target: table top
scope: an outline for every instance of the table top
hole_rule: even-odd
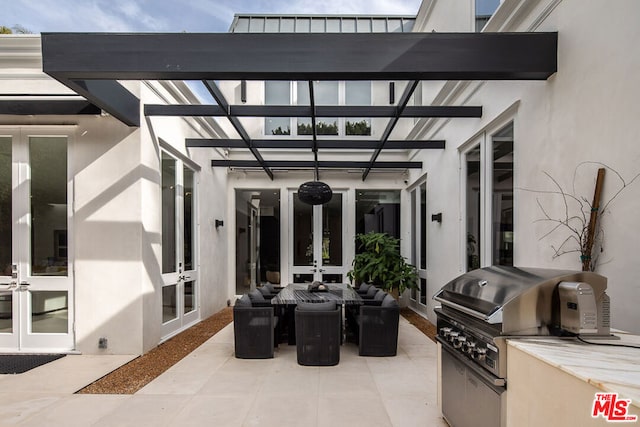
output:
[[[300,284],[290,284],[280,291],[277,296],[271,300],[271,304],[296,304],[300,302],[312,302],[335,301],[339,304],[363,304],[362,299],[358,293],[348,284],[338,284],[334,283],[328,284],[323,284],[328,287],[328,291],[318,292],[309,292],[308,289],[309,284],[305,283]]]

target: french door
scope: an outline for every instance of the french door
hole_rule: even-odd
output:
[[[162,204],[162,331],[163,338],[168,338],[199,319],[199,289],[197,279],[196,246],[195,195],[195,172],[181,160],[172,156],[163,150],[161,156]]]
[[[294,283],[303,283],[316,281],[340,283],[344,282],[346,278],[346,268],[344,260],[345,220],[346,206],[344,193],[334,191],[332,199],[327,204],[312,206],[301,202],[295,192],[291,192],[289,201],[291,222],[292,220],[290,243],[290,270],[292,276],[290,281]]]
[[[69,136],[50,131],[45,134],[29,133],[30,129],[0,130],[0,352],[55,352],[68,351],[74,349],[73,312],[73,257],[71,233],[71,208],[70,204],[72,188],[68,165]]]

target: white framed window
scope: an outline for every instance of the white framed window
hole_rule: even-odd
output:
[[[314,105],[323,106],[351,105],[356,106],[372,106],[372,86],[370,81],[316,81],[314,85]],[[265,81],[265,105],[310,105],[309,83],[305,81]],[[359,118],[317,117],[316,122],[316,135],[321,136],[371,136],[371,118]],[[266,117],[264,124],[264,133],[265,137],[286,135],[297,136],[303,136],[312,135],[312,125],[310,117],[297,118],[279,117]]]
[[[423,180],[410,190],[410,202],[412,239],[411,254],[411,263],[416,267],[418,274],[418,289],[411,289],[410,298],[423,306],[427,306],[427,206],[427,181]]]
[[[485,131],[461,153],[461,180],[463,184],[463,199],[462,204],[464,211],[464,241],[465,252],[463,265],[467,271],[490,265],[513,265],[514,235],[513,229],[514,207],[513,199],[514,193],[514,127],[512,121],[505,125]]]

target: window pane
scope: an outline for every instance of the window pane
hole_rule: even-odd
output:
[[[0,334],[13,332],[13,291],[5,292],[0,292]]]
[[[289,105],[290,103],[291,84],[287,81],[265,81],[265,105]],[[291,135],[290,120],[288,117],[268,117],[264,119],[265,121],[265,135]]]
[[[177,271],[176,268],[176,191],[175,187],[176,183],[176,160],[163,152],[162,155],[162,248],[162,273],[168,273]]]
[[[400,238],[400,190],[356,190],[356,234],[365,234],[371,232],[381,232],[386,233],[395,238]]]
[[[315,101],[316,105],[338,105],[339,93],[339,85],[337,81],[322,81],[314,83],[314,89]]]
[[[363,118],[355,118],[345,121],[345,134],[352,136],[367,136],[371,135],[371,120]]]
[[[386,32],[386,19],[377,18],[373,18],[373,32]]]
[[[253,17],[252,19],[251,17],[249,32],[264,32],[264,20],[263,18],[259,18]]]
[[[269,117],[265,119],[265,135],[290,135],[291,133],[290,122],[289,118]]]
[[[301,32],[308,33],[310,30],[310,19],[308,18],[297,18],[296,21],[296,32]]]
[[[290,82],[286,81],[265,81],[265,105],[290,105]]]
[[[511,124],[492,137],[493,147],[493,204],[492,208],[493,216],[492,226],[493,232],[493,265],[513,265],[513,244],[514,240],[513,227],[513,174],[514,170],[513,159],[513,126]]]
[[[280,32],[285,32],[289,33],[294,31],[294,27],[295,21],[294,23],[294,18],[288,18],[286,17],[281,19],[280,28]]]
[[[342,242],[343,238],[342,221],[342,195],[334,193],[331,200],[322,206],[322,264],[328,266],[342,266]]]
[[[356,28],[355,18],[343,18],[342,21],[342,32],[345,33],[351,32],[355,32]]]
[[[326,31],[330,33],[337,33],[341,31],[340,19],[329,17],[327,18],[326,27]]]
[[[267,18],[265,24],[265,32],[276,33],[279,31],[280,21],[278,18]]]
[[[411,235],[413,239],[411,247],[411,264],[415,266],[417,265],[417,224],[416,207],[417,200],[416,191],[418,190],[413,190],[411,193],[410,207],[411,219]]]
[[[0,137],[0,276],[11,276],[12,250],[12,142],[11,138],[5,137]],[[1,305],[5,302],[0,302]],[[11,300],[9,298],[9,305]],[[2,311],[0,308],[0,315]]]
[[[420,243],[420,269],[426,269],[426,237],[427,221],[426,198],[426,183],[423,183],[420,187],[420,202],[421,206],[420,211],[421,222]]]
[[[68,295],[66,291],[30,291],[31,301],[31,333],[68,333]]]
[[[265,190],[236,190],[236,230],[235,234],[236,244],[236,294],[240,295],[249,291],[252,280],[262,283],[268,281],[275,284],[280,284],[280,191],[272,189]],[[254,234],[251,230],[256,230],[257,238],[251,238]]]
[[[345,81],[345,101],[346,105],[358,105],[367,106],[371,105],[371,81]]]
[[[185,315],[195,309],[195,281],[184,282],[184,309],[183,311]]]
[[[299,266],[313,265],[313,206],[301,202],[295,193],[293,197],[294,205],[294,216],[293,220],[294,244],[293,250],[294,260],[294,265]]]
[[[402,21],[399,19],[388,19],[388,32],[402,32]]]
[[[184,270],[194,270],[194,223],[195,225],[194,216],[195,212],[194,207],[194,172],[187,167],[183,167],[184,181],[184,195],[183,199],[184,211],[184,228],[183,232],[184,240]]]
[[[371,19],[367,18],[362,18],[364,19],[357,19],[357,32],[362,33],[366,33],[371,32]]]
[[[427,302],[427,283],[426,279],[422,278],[420,278],[420,303],[426,306]]]
[[[316,33],[324,33],[325,31],[325,22],[326,22],[325,18],[313,18],[311,21],[311,32]]]
[[[170,285],[162,288],[162,309],[163,323],[165,323],[176,318],[177,316],[177,303],[176,299],[177,289],[177,285]]]
[[[41,276],[58,275],[67,275],[67,268],[68,260],[66,250],[66,240],[63,248],[59,248],[59,235],[66,239],[67,227],[67,141],[65,137],[31,137],[29,141],[29,155],[31,170],[31,216],[32,220],[31,235],[31,260],[32,274]]]
[[[466,231],[467,253],[467,271],[475,269],[480,267],[480,250],[481,246],[480,235],[480,211],[481,207],[480,198],[480,146],[478,145],[465,155],[466,167]]]
[[[310,105],[310,97],[309,86],[308,82],[304,81],[298,81],[296,85],[297,87],[297,105]]]

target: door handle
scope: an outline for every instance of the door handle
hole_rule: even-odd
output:
[[[314,269],[310,269],[310,271],[315,273],[317,270],[316,268],[312,268]]]
[[[326,270],[324,269],[319,269],[319,272],[323,272]]]
[[[30,285],[30,283],[29,283],[25,281],[21,282],[19,286],[19,290],[22,291],[26,290]]]

